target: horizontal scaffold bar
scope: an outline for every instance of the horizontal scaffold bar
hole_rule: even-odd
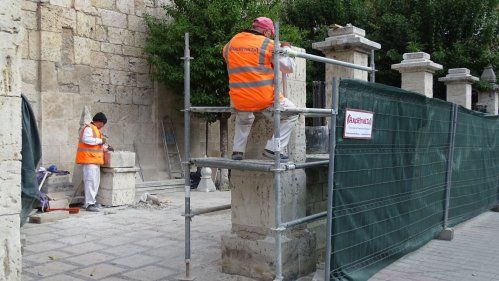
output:
[[[220,211],[224,210],[231,209],[231,204],[225,204],[227,205],[222,205],[211,207],[195,209],[191,210],[190,214],[187,216],[192,217],[199,215]],[[181,215],[185,216],[185,212]]]
[[[355,69],[366,71],[370,73],[376,71],[376,70],[370,67],[355,64],[342,61],[323,57],[314,55],[308,54],[304,52],[300,52],[292,50],[286,49],[281,49],[279,52],[284,55],[287,55],[293,57],[297,57],[319,62],[337,65],[343,66]]]
[[[327,211],[325,211],[320,213],[308,216],[302,218],[287,222],[281,224],[281,227],[286,228],[286,229],[300,224],[309,222],[326,217],[327,215]]]
[[[333,109],[313,108],[286,108],[288,109],[281,108],[281,113],[286,114],[300,114],[318,116],[329,116],[336,113]],[[235,113],[239,111],[231,107],[204,107],[198,106],[200,107],[190,107],[189,110],[190,112],[207,113]],[[254,112],[265,112],[263,111],[271,112],[275,111],[271,108],[263,110],[257,111]]]
[[[241,161],[224,158],[216,157],[204,157],[202,158],[192,158],[191,163],[199,167],[221,168],[226,169],[248,170],[253,171],[264,171],[269,172],[274,171],[275,165],[274,161],[270,160],[258,160],[254,159],[248,160],[241,160]],[[309,168],[311,167],[318,166],[328,165],[330,160],[321,160],[319,161],[313,161],[302,163],[295,163],[291,162],[287,163],[281,163],[280,170],[289,170]]]

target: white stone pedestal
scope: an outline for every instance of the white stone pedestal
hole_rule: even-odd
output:
[[[135,174],[139,169],[134,167],[132,168],[101,168],[101,181],[96,200],[103,205],[108,206],[120,206],[134,203],[135,195]]]
[[[491,89],[487,91],[481,92],[478,93],[478,98],[477,105],[486,106],[487,113],[494,115],[499,115],[499,85],[496,84],[496,76],[492,67],[493,66],[487,66],[482,73],[480,80],[490,83]]]
[[[405,90],[417,92],[431,98],[433,97],[433,75],[436,70],[441,70],[443,66],[430,60],[430,55],[423,52],[416,52],[414,53],[407,53],[403,54],[403,60],[401,63],[391,65],[392,69],[397,70],[401,73],[401,88]]]
[[[476,81],[478,81],[478,78],[470,75],[470,70],[466,68],[456,68],[454,69],[449,69],[446,77],[439,78],[437,81],[444,82],[447,88],[447,95],[446,100],[453,103],[460,105],[468,109],[471,109],[472,103],[472,84]]]

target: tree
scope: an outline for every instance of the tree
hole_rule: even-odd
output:
[[[286,19],[289,24],[295,24],[300,28],[308,31],[308,38],[317,41],[324,40],[323,34],[317,32],[334,23],[341,24],[351,23],[366,30],[368,38],[381,44],[383,50],[376,52],[377,82],[396,86],[400,86],[400,79],[399,74],[391,69],[391,65],[402,61],[402,53],[421,51],[429,53],[434,61],[443,65],[445,69],[437,73],[434,77],[443,76],[448,68],[463,67],[469,68],[475,75],[479,75],[485,66],[489,64],[496,66],[499,62],[499,55],[498,0],[356,0],[352,1],[344,0],[297,0],[288,2],[284,10],[287,15]],[[435,96],[441,98],[445,98],[445,90],[442,83],[436,83]],[[319,72],[315,79],[323,79],[323,72]],[[311,11],[303,8],[308,6],[317,8]]]
[[[222,55],[223,46],[237,33],[249,28],[253,19],[260,16],[265,16],[276,19],[279,12],[279,0],[256,1],[238,0],[173,0],[171,4],[164,7],[166,19],[157,18],[150,16],[146,17],[149,33],[145,49],[149,61],[156,69],[155,78],[161,81],[179,97],[183,95],[183,62],[179,59],[183,55],[184,45],[184,33],[189,31],[191,54],[195,58],[191,62],[191,101],[193,105],[216,106],[229,106],[228,79]],[[220,120],[220,149],[223,158],[227,156],[228,114],[204,114],[200,116],[211,122]],[[293,38],[297,38],[296,29],[283,27],[285,31]],[[179,98],[177,102],[177,108],[182,103]],[[226,181],[222,179],[222,185],[227,185]]]

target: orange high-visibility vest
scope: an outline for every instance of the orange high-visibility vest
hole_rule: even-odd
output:
[[[91,124],[84,127],[82,131],[81,129],[76,157],[76,164],[91,164],[104,165],[104,157],[103,146],[102,144],[96,145],[90,145],[83,142],[84,131],[87,127],[91,128],[93,133],[93,137],[102,139],[102,133],[95,125]]]
[[[272,106],[274,101],[274,71],[272,65],[272,52],[274,48],[274,41],[262,35],[256,34],[249,32],[242,32],[237,34],[224,46],[223,55],[226,62],[229,78],[230,97],[233,105],[236,109],[246,111],[254,111],[263,109]]]

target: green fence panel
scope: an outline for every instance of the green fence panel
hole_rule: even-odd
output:
[[[383,85],[345,79],[340,82],[340,96],[337,123],[333,217],[331,280],[366,280],[379,270],[404,255],[420,247],[436,236],[442,229],[445,204],[445,191],[452,105],[444,101],[426,98],[422,95]],[[453,184],[463,184],[459,191],[452,190],[451,195],[462,200],[453,205],[452,221],[457,222],[485,209],[497,201],[498,175],[497,118],[487,118],[463,109],[459,115],[459,121],[468,124],[457,126],[456,146],[464,148],[455,152]],[[368,140],[360,140],[343,138],[346,108],[370,111],[374,113],[374,122],[372,138]],[[462,167],[471,167],[469,171],[462,171]],[[476,182],[477,175],[482,175],[480,182]],[[481,141],[473,143],[477,137],[482,137]],[[467,181],[472,176],[476,181]],[[488,184],[485,189],[480,189],[484,184]],[[488,134],[495,129],[495,135]],[[471,195],[478,195],[479,200]],[[459,136],[466,135],[466,139]]]

